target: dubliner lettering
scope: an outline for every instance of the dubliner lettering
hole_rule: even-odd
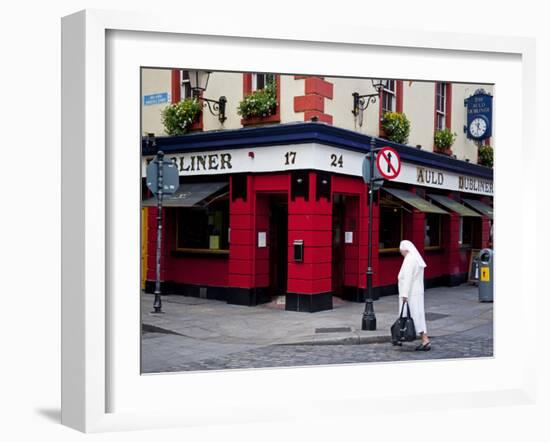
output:
[[[493,184],[492,182],[476,178],[466,177],[461,176],[459,179],[459,190],[480,192],[492,194],[493,192]]]
[[[232,169],[232,157],[230,153],[223,153],[219,154],[199,154],[174,158],[174,160],[177,164],[180,172],[193,172],[198,171],[221,170]]]

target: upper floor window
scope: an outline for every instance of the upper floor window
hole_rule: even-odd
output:
[[[436,83],[436,105],[435,109],[436,115],[436,129],[442,129],[446,128],[447,99],[447,83]]]
[[[275,82],[275,74],[267,73],[252,73],[251,76],[251,91],[254,91],[263,89],[269,84]]]
[[[381,93],[381,97],[382,115],[387,112],[397,112],[397,95],[396,80],[388,80],[387,86],[383,89]]]
[[[189,75],[189,71],[181,71],[181,91],[180,96],[181,100],[192,97],[192,93],[190,80]]]

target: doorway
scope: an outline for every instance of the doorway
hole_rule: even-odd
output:
[[[341,194],[333,194],[332,221],[332,291],[334,296],[342,297],[344,289],[344,263],[345,259],[344,248],[344,224],[346,197]]]
[[[288,262],[288,203],[286,194],[284,195],[271,195],[269,198],[269,263],[269,271],[270,293],[271,297],[286,295],[287,290]]]

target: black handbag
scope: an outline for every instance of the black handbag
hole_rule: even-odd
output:
[[[417,338],[414,322],[410,314],[410,310],[408,302],[404,302],[402,306],[400,314],[398,318],[391,327],[390,331],[391,331],[392,344],[396,345],[400,342],[405,341],[413,341]],[[406,304],[407,308],[407,316],[403,318],[403,311]]]

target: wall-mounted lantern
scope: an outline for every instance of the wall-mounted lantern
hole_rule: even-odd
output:
[[[367,94],[361,95],[357,92],[352,93],[353,99],[353,107],[352,112],[354,116],[358,115],[360,111],[366,110],[370,103],[374,103],[382,90],[387,88],[389,80],[381,79],[371,79],[372,85],[376,92],[372,94]]]
[[[194,98],[199,101],[203,101],[203,107],[207,107],[212,115],[217,116],[220,122],[222,123],[227,119],[225,112],[227,101],[226,96],[220,96],[217,101],[212,99],[206,98],[200,95],[206,91],[211,71],[205,71],[196,70],[192,71],[188,71],[191,90]]]

